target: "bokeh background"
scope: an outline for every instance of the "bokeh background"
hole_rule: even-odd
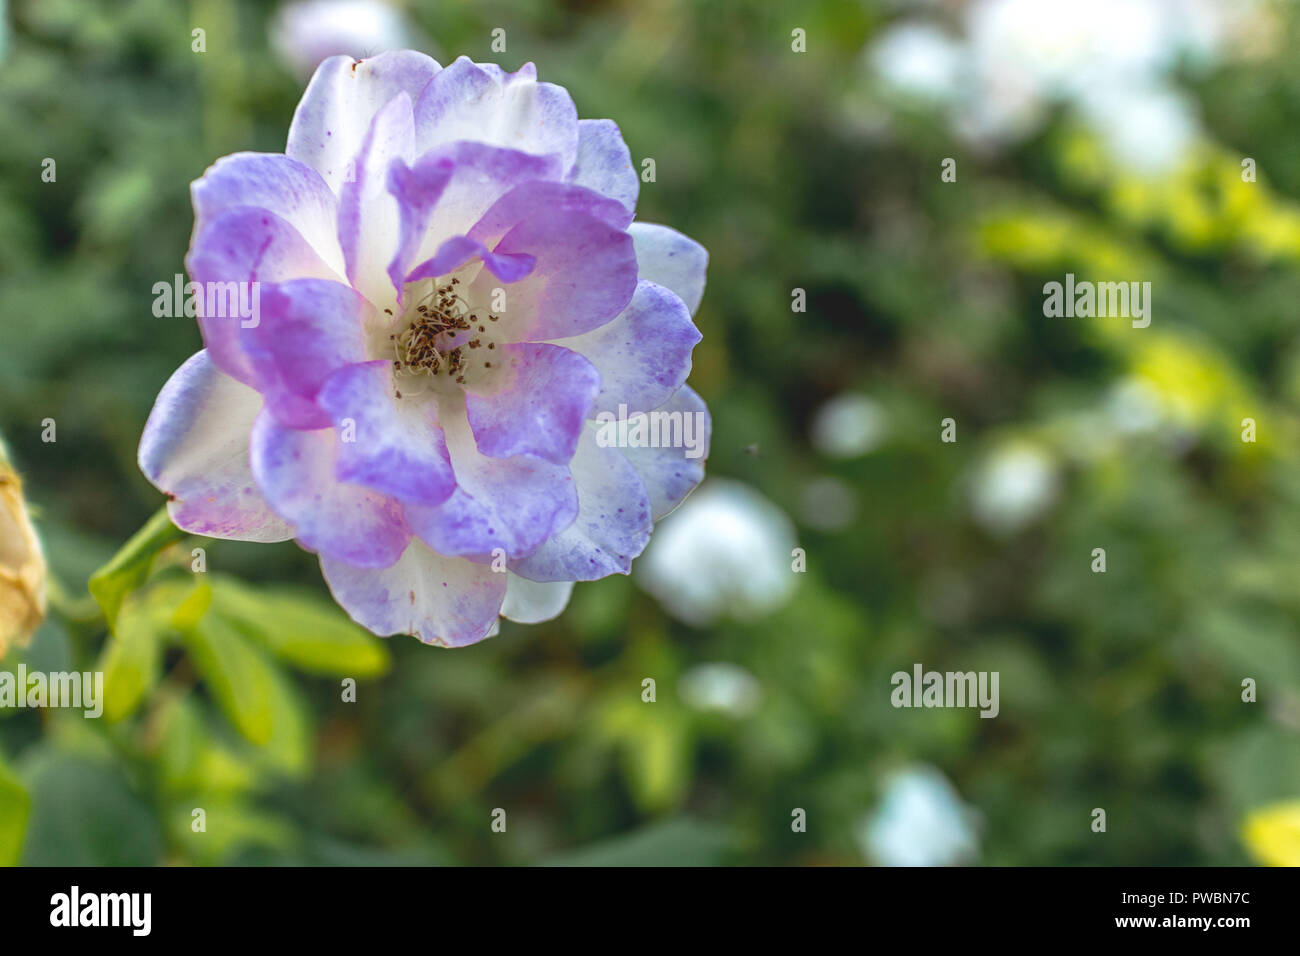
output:
[[[0,55],[0,423],[51,568],[50,614],[27,647],[11,647],[2,669],[106,669],[111,681],[103,720],[68,711],[0,710],[0,862],[35,864],[1224,864],[1300,862],[1300,76],[1298,6],[1263,0],[715,0],[456,0],[288,9],[249,0],[9,0]],[[222,154],[280,150],[305,78],[320,55],[407,47],[537,69],[572,92],[581,116],[615,118],[637,160],[655,159],[637,214],[695,236],[712,254],[692,381],[715,416],[708,480],[660,529],[632,575],[579,586],[562,617],[453,652],[360,633],[330,601],[313,558],[295,547],[186,539],[170,544],[125,597],[112,638],[86,583],[162,504],[135,465],[135,447],[158,388],[201,341],[192,320],[154,318],[152,285],[181,273],[192,222],[187,186]],[[1065,276],[1153,283],[1153,323],[1043,317],[1042,285]],[[925,668],[1000,672],[1000,714],[892,708],[890,674]],[[206,574],[191,574],[193,547],[206,548]],[[955,419],[957,442],[940,442],[942,419]],[[493,29],[506,30],[506,53],[491,52]]]

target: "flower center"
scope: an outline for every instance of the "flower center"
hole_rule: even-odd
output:
[[[402,396],[402,384],[411,379],[422,378],[434,385],[453,383],[465,386],[468,376],[472,381],[483,370],[492,368],[496,344],[491,333],[493,323],[499,322],[499,316],[473,307],[460,293],[460,279],[454,277],[441,283],[429,279],[428,289],[422,297],[411,297],[411,305],[403,317],[407,328],[389,336],[393,347],[393,368],[398,398]]]

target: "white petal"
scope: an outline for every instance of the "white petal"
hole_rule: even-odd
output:
[[[502,616],[519,623],[532,624],[553,619],[563,612],[569,601],[574,585],[572,581],[546,582],[534,582],[507,571],[507,589],[501,612]]]
[[[321,570],[337,602],[360,624],[378,635],[411,634],[426,643],[448,646],[464,646],[491,636],[506,592],[505,574],[493,572],[489,566],[438,554],[415,539],[395,565],[381,569],[360,569],[322,556]]]
[[[218,159],[191,188],[196,220],[195,233],[227,209],[249,206],[270,211],[293,227],[330,269],[341,275],[345,271],[337,234],[337,198],[315,169],[285,155],[241,152]]]
[[[674,510],[703,479],[711,438],[711,420],[703,400],[689,386],[682,386],[662,405],[649,414],[667,414],[680,424],[681,446],[635,447],[625,444],[619,448],[639,474],[649,494],[653,520],[657,522]],[[629,420],[635,423],[636,415]]]
[[[580,440],[570,468],[577,491],[578,516],[568,527],[552,536],[528,557],[510,562],[511,570],[534,581],[556,581],[595,580],[613,573],[628,573],[633,559],[645,549],[652,527],[650,499],[643,482],[635,469],[616,447],[601,447],[597,441],[595,427],[589,423]]]
[[[576,162],[568,178],[570,182],[593,190],[620,202],[630,211],[634,211],[639,192],[640,179],[633,164],[630,152],[617,125],[609,119],[579,120],[579,142]]]
[[[398,291],[388,272],[388,266],[397,250],[400,237],[400,209],[397,200],[388,189],[388,170],[394,160],[411,160],[414,147],[414,128],[410,97],[402,91],[377,113],[365,137],[350,177],[340,186],[339,235],[347,267],[347,276],[353,287],[370,301],[376,309],[396,309]]]
[[[572,167],[577,153],[579,137],[577,111],[567,91],[552,83],[538,83],[532,63],[509,75],[493,64],[478,64],[462,56],[452,63],[428,85],[416,103],[417,143],[420,154],[440,144],[461,140],[480,142],[536,154],[558,154],[564,170]]]
[[[184,530],[213,537],[266,542],[289,540],[293,535],[289,525],[272,512],[255,483],[248,463],[251,426],[263,403],[260,394],[218,370],[202,350],[186,361],[163,387],[146,424],[138,452],[140,468],[157,488],[172,497],[168,507],[173,522]]]
[[[697,310],[704,292],[708,253],[703,246],[681,233],[666,226],[639,222],[629,226],[628,232],[632,237],[637,258],[639,279],[652,281],[668,288],[677,294],[685,303],[693,316]]]
[[[331,57],[320,64],[295,112],[289,133],[286,154],[315,168],[337,195],[348,175],[350,163],[357,153],[376,113],[398,94],[404,92],[415,102],[426,84],[441,68],[437,62],[418,52],[403,50],[385,53],[360,61],[344,56]]]

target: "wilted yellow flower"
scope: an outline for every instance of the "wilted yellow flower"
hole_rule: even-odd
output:
[[[1263,864],[1274,866],[1300,866],[1300,799],[1260,808],[1247,815],[1243,825],[1243,839],[1251,854]]]
[[[46,564],[23,498],[21,480],[9,465],[4,446],[0,443],[0,657],[4,656],[10,644],[15,641],[25,644],[45,616]]]

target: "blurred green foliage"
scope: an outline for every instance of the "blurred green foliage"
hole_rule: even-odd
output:
[[[144,536],[112,558],[161,503],[135,466],[135,446],[158,387],[201,342],[193,321],[152,317],[152,285],[182,271],[192,220],[187,186],[220,156],[242,149],[280,151],[302,83],[267,48],[268,3],[204,1],[16,0],[0,80],[0,418],[64,594],[28,649],[11,651],[3,667],[104,669],[109,676],[104,720],[61,711],[0,711],[0,861],[30,864],[271,863],[379,864],[860,863],[855,833],[891,769],[918,760],[940,767],[982,818],[980,861],[992,864],[1231,864],[1247,862],[1239,828],[1249,810],[1300,796],[1300,311],[1300,172],[1293,163],[1300,70],[1290,56],[1300,24],[1289,7],[1280,55],[1213,71],[1196,89],[1212,141],[1174,174],[1146,181],[1113,164],[1088,133],[1057,116],[1031,141],[993,157],[966,156],[935,117],[899,111],[886,135],[863,136],[843,123],[841,101],[860,80],[859,53],[896,10],[867,0],[409,3],[406,9],[448,60],[462,53],[513,68],[528,60],[572,91],[582,117],[615,117],[636,158],[655,157],[658,181],[643,184],[638,215],[697,237],[712,254],[692,380],[715,415],[710,472],[747,481],[794,516],[809,563],[794,599],[764,620],[694,629],[676,622],[625,577],[580,586],[561,618],[452,652],[365,636],[330,603],[313,559],[295,547]],[[1060,473],[1061,491],[1038,521],[1001,536],[971,518],[969,487],[982,462],[1016,441],[1037,447]],[[1041,317],[1042,283],[1065,274],[1151,279],[1159,290],[1152,328]],[[920,661],[929,669],[1000,671],[1001,715],[891,708],[889,675]],[[887,441],[865,457],[830,460],[809,442],[813,412],[844,390],[872,395],[889,420]],[[744,719],[691,709],[675,689],[692,664],[740,662],[762,685],[760,706]],[[1157,395],[1163,424],[1145,433],[1117,429],[1105,413],[1117,382],[1138,380]],[[804,520],[800,495],[825,476],[853,489],[858,517],[831,531]],[[961,156],[958,184],[940,182],[939,160]],[[1240,182],[1239,156],[1259,159],[1260,183]],[[490,31],[508,27],[509,53],[490,54]],[[1240,702],[1242,678],[1259,680],[1259,704]],[[939,421],[957,419],[958,443],[939,443]],[[1091,808],[1107,808],[1108,834],[1090,832]],[[206,548],[207,575],[190,574],[192,547]],[[791,28],[807,29],[809,53],[791,53]],[[1107,548],[1107,574],[1089,573],[1093,548]],[[207,53],[190,52],[191,27],[207,29]],[[1258,443],[1238,440],[1245,416],[1258,421]],[[489,828],[496,807],[509,811],[508,835]],[[790,313],[794,287],[807,289],[808,312]],[[807,809],[808,832],[791,832],[791,809]],[[95,591],[113,631],[83,585],[105,565]],[[643,678],[659,682],[657,703],[641,702]],[[58,442],[40,441],[44,418],[57,420]],[[57,181],[41,181],[44,158],[57,160]]]

